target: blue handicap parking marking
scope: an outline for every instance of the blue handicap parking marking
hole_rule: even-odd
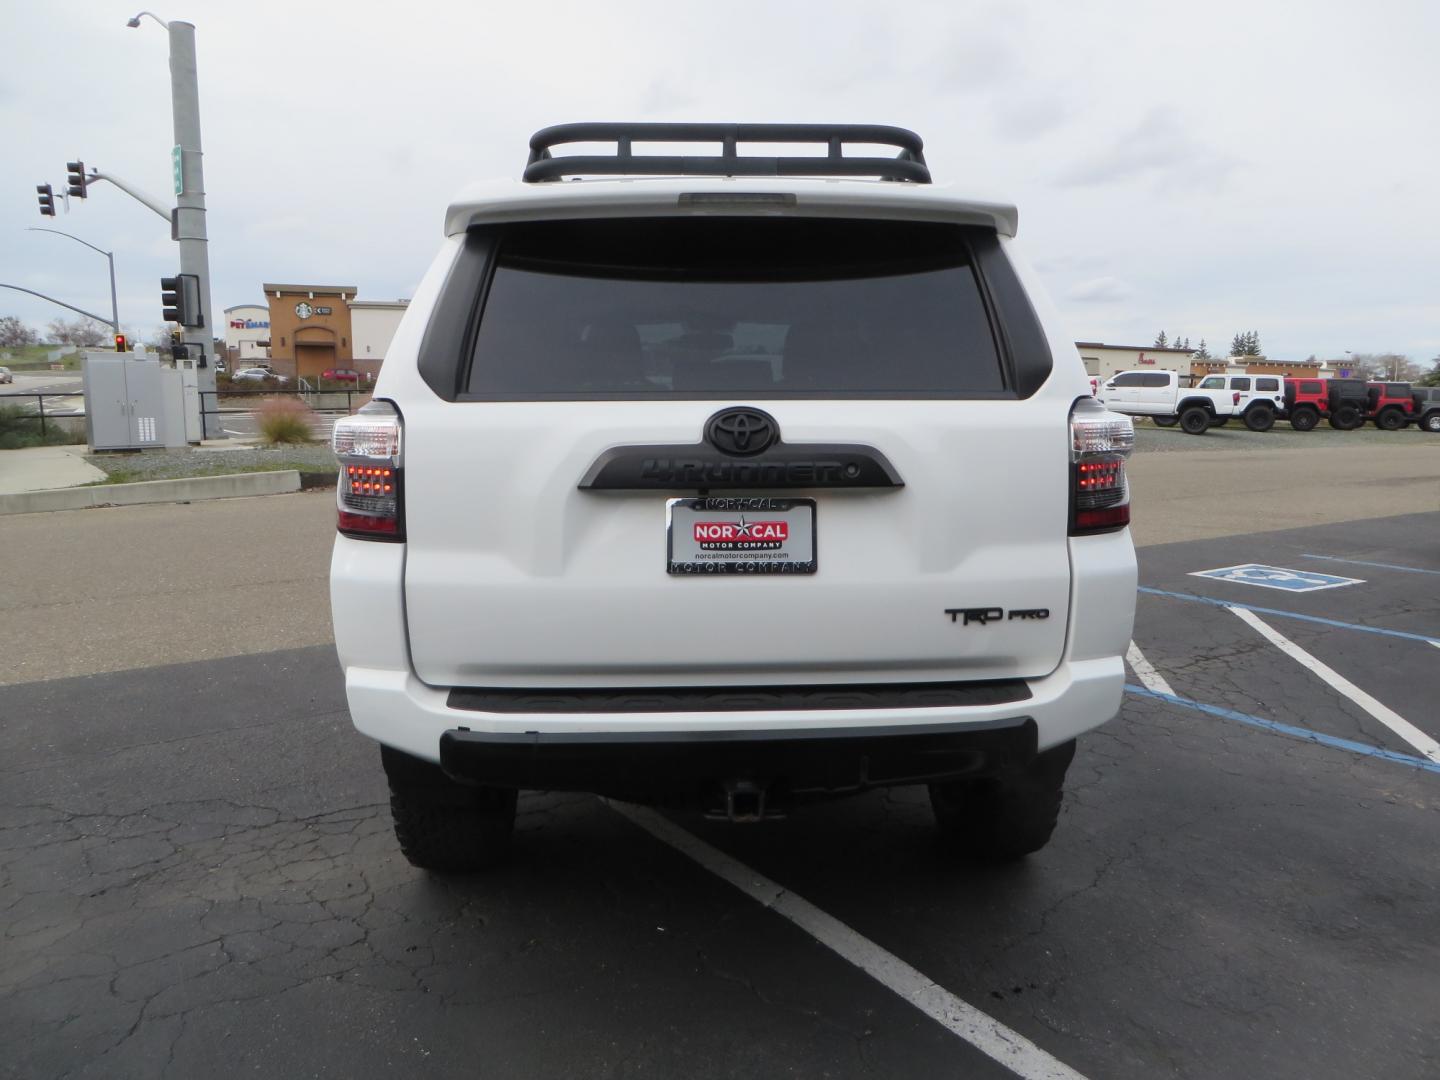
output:
[[[1252,563],[1195,572],[1188,575],[1298,593],[1315,591],[1363,583],[1363,579],[1358,579]]]

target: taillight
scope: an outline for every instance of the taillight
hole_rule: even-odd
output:
[[[402,421],[394,406],[384,401],[371,401],[355,414],[337,421],[332,432],[332,448],[339,462],[337,491],[338,531],[346,536],[371,540],[402,541],[404,537],[403,510]]]
[[[1070,417],[1071,439],[1071,504],[1070,535],[1082,535],[1114,531],[1130,524],[1130,508],[1128,484],[1125,473],[1125,462],[1134,447],[1134,428],[1129,417],[1110,412],[1092,398],[1081,398],[1075,403]]]

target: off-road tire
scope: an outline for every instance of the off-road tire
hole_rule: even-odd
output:
[[[1353,430],[1363,425],[1364,417],[1358,407],[1350,404],[1343,404],[1333,410],[1329,420],[1330,426],[1338,430]]]
[[[1178,422],[1178,416],[1171,415],[1169,416],[1152,416],[1151,419],[1156,426],[1167,428],[1175,426]]]
[[[1309,431],[1316,427],[1319,421],[1318,411],[1309,407],[1296,408],[1292,413],[1289,421],[1292,428],[1297,431]]]
[[[1243,417],[1245,426],[1252,432],[1268,432],[1275,424],[1275,412],[1267,406],[1257,405],[1248,410]]]
[[[1184,410],[1179,416],[1179,422],[1182,430],[1191,435],[1204,435],[1209,429],[1212,422],[1212,414],[1205,408],[1198,406],[1193,406]]]
[[[1399,409],[1392,408],[1384,410],[1376,417],[1374,422],[1376,427],[1388,431],[1398,430],[1406,426],[1406,419],[1404,413]]]
[[[942,845],[953,855],[972,861],[996,863],[1013,862],[1044,847],[1055,829],[1063,797],[1063,780],[1077,748],[1074,739],[1040,754],[1024,768],[997,776],[953,781],[928,787]]]
[[[492,867],[508,854],[514,824],[518,792],[509,789],[462,785],[446,777],[436,766],[410,758],[397,764],[394,759],[406,757],[383,747],[390,784],[390,804],[395,834],[402,852],[411,865],[438,873],[453,874],[473,873]]]
[[[1420,425],[1425,431],[1433,433],[1440,433],[1440,412],[1432,412],[1425,415],[1420,421]]]

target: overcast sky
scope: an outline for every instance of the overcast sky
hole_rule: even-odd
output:
[[[1080,339],[1148,344],[1160,329],[1224,347],[1236,331],[1255,329],[1271,357],[1395,351],[1428,361],[1440,351],[1440,4],[1423,0],[1117,2],[691,2],[397,3],[187,0],[156,12],[196,23],[215,307],[261,300],[261,281],[355,284],[365,300],[409,296],[435,251],[448,198],[468,180],[519,175],[530,133],[553,122],[611,119],[880,122],[919,131],[936,180],[1019,204],[1021,240]],[[0,281],[35,289],[102,313],[108,310],[104,259],[63,238],[23,231],[43,223],[116,251],[121,319],[147,333],[159,323],[158,278],[179,268],[164,222],[106,184],[52,223],[38,217],[34,184],[64,185],[64,161],[78,157],[166,198],[172,140],[166,34],[151,21],[126,29],[135,8],[101,0],[5,5],[0,92]],[[0,289],[0,309],[40,327],[63,310]]]

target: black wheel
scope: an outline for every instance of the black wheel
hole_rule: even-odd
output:
[[[508,789],[463,785],[449,779],[435,766],[382,746],[382,754],[390,784],[390,804],[396,838],[405,857],[413,866],[441,873],[471,873],[492,867],[508,853],[515,817],[518,792]]]
[[[1355,405],[1343,404],[1333,411],[1329,421],[1331,427],[1340,430],[1353,430],[1361,426],[1364,417]]]
[[[1168,416],[1152,416],[1151,419],[1156,426],[1167,428],[1175,426],[1178,422],[1178,417],[1173,415]]]
[[[1378,428],[1388,431],[1398,430],[1406,425],[1406,420],[1402,411],[1398,409],[1385,409],[1375,419],[1375,423]]]
[[[1298,431],[1311,431],[1317,424],[1320,417],[1315,409],[1306,407],[1294,410],[1290,418],[1291,427]]]
[[[1250,430],[1256,432],[1264,432],[1270,430],[1275,424],[1275,413],[1270,407],[1263,405],[1255,405],[1244,414],[1244,425]]]
[[[1202,435],[1206,433],[1211,425],[1212,417],[1211,413],[1203,407],[1193,406],[1184,410],[1179,417],[1179,422],[1182,430],[1191,435]]]
[[[1420,421],[1420,425],[1425,431],[1433,433],[1440,433],[1440,412],[1432,412],[1425,415]]]
[[[1044,847],[1055,829],[1062,800],[1064,776],[1074,756],[1076,745],[1073,740],[1041,753],[1024,768],[996,776],[929,785],[931,801],[942,842],[952,853],[967,859],[995,863],[1014,861]]]

